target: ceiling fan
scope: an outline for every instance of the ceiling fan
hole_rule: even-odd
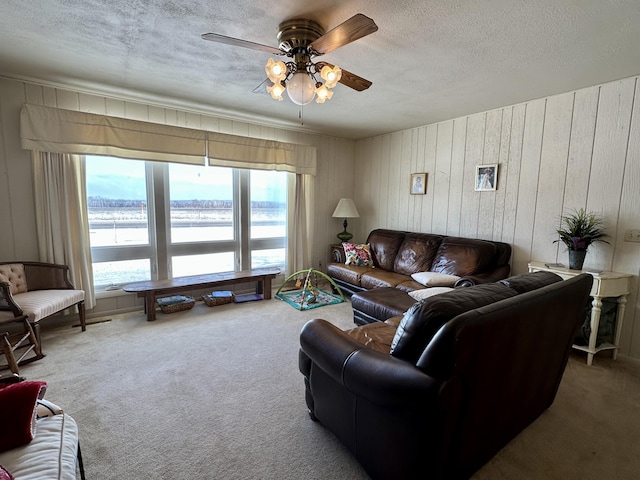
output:
[[[265,67],[268,79],[262,83],[274,82],[265,88],[274,99],[281,100],[285,89],[292,101],[299,105],[309,104],[315,97],[317,103],[322,103],[333,96],[332,90],[338,82],[357,91],[363,91],[371,86],[372,82],[327,62],[312,62],[313,58],[329,53],[345,45],[377,31],[378,27],[372,19],[362,14],[356,14],[338,26],[326,32],[318,22],[310,19],[296,18],[280,23],[277,36],[279,44],[277,48],[249,41],[212,33],[201,34],[203,39],[265,52],[275,55],[288,57],[292,60],[275,62],[271,57]],[[319,81],[316,75],[320,75],[324,82]]]

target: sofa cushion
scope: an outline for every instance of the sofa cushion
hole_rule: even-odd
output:
[[[408,293],[415,290],[419,290],[424,288],[424,285],[421,284],[412,279],[410,278],[412,277],[406,277],[408,278],[404,281],[396,285],[395,288],[403,291]]]
[[[408,233],[400,246],[395,260],[394,271],[406,275],[410,275],[417,272],[430,270],[435,256],[439,246],[443,240],[443,236],[429,234],[415,233]]]
[[[396,327],[383,322],[375,322],[348,330],[344,332],[354,339],[362,343],[368,347],[386,354],[389,354],[391,344],[395,334]]]
[[[428,287],[445,286],[452,287],[460,278],[459,276],[453,275],[437,272],[418,272],[411,275],[412,279],[413,279],[422,285]]]
[[[494,243],[487,241],[456,237],[446,237],[442,242],[435,257],[431,271],[456,275],[461,277],[483,271],[494,263],[494,259],[496,252],[496,247]]]
[[[373,267],[373,262],[370,251],[370,246],[367,244],[356,244],[347,242],[343,242],[343,246],[346,259],[345,264],[348,265],[364,266]]]
[[[432,287],[424,289],[416,290],[408,293],[411,297],[417,301],[423,300],[437,294],[445,293],[455,290],[451,287]]]
[[[362,274],[371,270],[371,267],[367,267],[350,265],[346,265],[339,263],[332,263],[328,265],[327,270],[328,275],[337,280],[339,280],[359,287]]]
[[[36,381],[25,381],[14,384],[4,385],[0,389],[0,423],[2,427],[0,435],[0,452],[10,450],[27,444],[31,442],[36,432],[36,413],[37,401],[46,391],[46,382]]]
[[[30,444],[0,454],[0,461],[17,479],[32,480],[52,479],[63,480],[76,480],[76,458],[78,446],[78,428],[74,419],[65,413],[43,418],[37,421],[36,434]]]
[[[375,266],[388,271],[393,271],[398,250],[405,237],[405,232],[392,230],[378,229],[370,232],[366,242],[371,246],[371,250]]]
[[[373,320],[384,321],[392,317],[404,314],[415,302],[407,293],[391,287],[387,287],[355,293],[351,298],[351,302],[354,312],[360,312],[366,315],[366,317]]]
[[[6,282],[10,283],[10,291],[13,296],[19,293],[23,293],[28,291],[27,282],[23,263],[13,263],[11,264],[4,264],[0,265],[0,282]]]
[[[424,349],[441,326],[456,316],[469,310],[483,306],[517,295],[517,291],[499,283],[472,286],[467,288],[459,288],[449,292],[436,295],[416,303],[406,312],[398,327],[391,346],[390,354],[415,364],[418,360]]]
[[[407,281],[408,277],[404,275],[396,273],[392,271],[388,271],[381,269],[372,269],[362,274],[360,280],[360,286],[369,290],[379,288],[390,287],[394,287],[401,283]]]

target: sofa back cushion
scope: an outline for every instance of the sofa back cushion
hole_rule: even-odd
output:
[[[374,262],[374,266],[389,271],[393,271],[398,250],[404,239],[406,232],[392,230],[379,229],[371,231],[366,242],[370,245],[371,252]]]
[[[394,268],[395,272],[405,275],[409,275],[418,272],[431,270],[433,260],[444,237],[438,235],[415,233],[409,233],[405,235],[404,240],[400,246],[397,254],[395,260]]]
[[[391,355],[416,364],[422,353],[437,331],[447,322],[461,313],[517,295],[516,291],[501,283],[488,283],[465,288],[456,289],[450,292],[436,295],[416,303],[406,312],[396,331],[390,350]]]
[[[23,293],[28,291],[24,265],[20,263],[12,263],[8,264],[4,264],[0,265],[0,282],[6,282],[10,283],[10,291],[12,295]]]
[[[493,242],[481,240],[456,237],[445,237],[440,245],[433,262],[431,271],[461,276],[471,275],[482,272],[486,269],[494,266],[494,259],[496,255],[496,246]]]

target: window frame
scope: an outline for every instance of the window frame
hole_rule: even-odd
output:
[[[251,266],[252,252],[260,250],[277,249],[286,249],[283,264],[277,266],[285,270],[287,260],[287,241],[289,214],[286,215],[284,236],[278,237],[251,239],[250,170],[229,167],[232,171],[233,211],[232,211],[234,238],[229,240],[198,241],[173,243],[171,239],[170,170],[168,162],[159,162],[131,159],[125,159],[132,161],[145,161],[145,181],[147,201],[147,223],[149,243],[145,245],[91,246],[92,263],[145,259],[150,261],[150,280],[173,278],[172,261],[174,257],[234,252],[234,271],[249,270]],[[291,179],[290,173],[282,172],[288,176],[286,183],[287,190]],[[110,285],[94,285],[96,290],[104,289]],[[285,194],[286,201],[285,208],[289,211],[289,197]]]

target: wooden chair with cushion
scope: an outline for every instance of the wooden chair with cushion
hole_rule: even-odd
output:
[[[77,307],[82,332],[86,330],[84,299],[85,292],[74,287],[69,278],[69,267],[65,265],[39,262],[0,262],[0,326],[18,321],[23,327],[23,333],[14,335],[3,334],[0,340],[0,348],[7,360],[7,365],[0,365],[0,367],[9,368],[16,374],[18,365],[43,357],[39,327],[40,321],[73,306]],[[25,352],[16,360],[14,351],[19,348],[27,348]],[[34,358],[24,359],[30,351],[34,351]]]
[[[0,354],[4,354],[6,360],[6,364],[0,364],[0,369],[4,369],[9,368],[13,374],[19,374],[19,365],[40,359],[44,356],[41,351],[40,344],[28,319],[28,315],[23,315],[17,319],[0,320],[0,325],[3,326],[10,322],[20,323],[24,331],[16,333],[2,332],[0,338]],[[20,356],[16,357],[16,350],[22,350]],[[33,352],[31,357],[26,356]]]

